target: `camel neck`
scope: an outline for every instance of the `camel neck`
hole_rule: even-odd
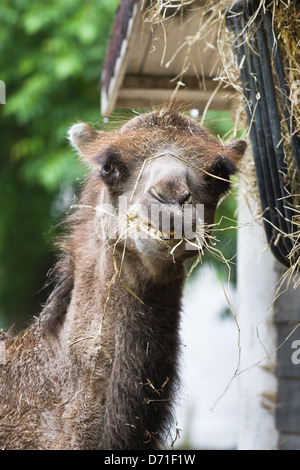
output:
[[[162,432],[170,423],[173,393],[177,386],[177,373],[176,368],[179,346],[179,332],[180,308],[178,290],[178,285],[170,286],[163,288],[149,285],[144,291],[144,298],[139,300],[126,290],[125,297],[118,298],[112,293],[112,308],[107,310],[108,318],[103,330],[106,351],[111,358],[110,373],[107,382],[105,401],[105,412],[103,425],[106,430],[104,443],[102,437],[101,446],[105,449],[156,449],[161,445]]]
[[[71,363],[82,364],[76,373],[79,391],[85,390],[84,395],[93,397],[93,403],[84,405],[90,426],[88,442],[83,443],[85,448],[118,449],[147,449],[154,449],[160,446],[163,432],[171,421],[173,393],[177,387],[177,372],[176,368],[179,346],[180,301],[182,291],[183,277],[174,276],[172,281],[163,283],[153,282],[133,271],[133,267],[127,260],[124,264],[121,274],[115,268],[116,264],[106,258],[104,271],[103,259],[99,258],[99,262],[92,265],[75,280],[70,306],[66,317],[63,335]]]

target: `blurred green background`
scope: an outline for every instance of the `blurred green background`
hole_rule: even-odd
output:
[[[1,142],[0,185],[0,327],[7,327],[13,324],[17,329],[28,323],[33,314],[37,316],[48,295],[47,289],[43,289],[47,272],[56,260],[52,242],[59,229],[58,225],[70,204],[74,188],[83,174],[83,169],[77,161],[66,140],[66,133],[71,124],[79,120],[101,124],[99,82],[111,26],[119,0],[13,0],[0,0],[0,79],[6,83],[6,104],[0,104]],[[224,136],[232,126],[228,113],[209,113],[208,124],[217,135]],[[235,231],[218,232],[225,258],[229,258],[235,254]],[[235,198],[227,198],[222,210],[229,217],[233,217],[236,206]],[[218,273],[227,279],[227,267],[218,261]],[[235,280],[234,266],[230,277]]]

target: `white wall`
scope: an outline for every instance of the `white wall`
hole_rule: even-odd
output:
[[[239,400],[240,404],[239,421],[238,450],[269,450],[277,448],[278,435],[275,425],[274,410],[277,381],[274,372],[276,361],[276,330],[272,320],[274,312],[272,305],[275,294],[275,287],[279,278],[278,263],[272,255],[267,245],[263,228],[260,222],[255,222],[254,217],[256,211],[255,202],[251,201],[252,209],[251,213],[241,190],[239,204],[239,223],[244,225],[238,232],[238,319],[241,332],[241,370],[246,370],[239,377]]]
[[[187,441],[191,449],[231,449],[237,446],[238,421],[238,388],[235,379],[231,384],[226,393],[222,396],[233,376],[237,365],[238,357],[238,337],[237,330],[233,317],[221,317],[227,304],[222,285],[213,269],[206,267],[201,269],[197,278],[186,286],[183,302],[182,339],[184,344],[181,363],[182,393],[177,407],[178,427],[182,430],[181,439],[177,441],[177,447],[185,446]],[[236,293],[230,292],[231,297]]]

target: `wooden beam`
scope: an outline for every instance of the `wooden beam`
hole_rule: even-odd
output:
[[[163,77],[159,75],[127,74],[119,91],[116,106],[119,107],[132,107],[142,109],[149,108],[169,100],[173,93],[177,82],[174,81],[174,77],[167,76]],[[184,81],[185,87],[181,87],[180,100],[183,105],[189,105],[195,108],[203,109],[211,98],[219,83],[208,77],[204,77],[201,81],[193,75],[189,77],[184,77]],[[215,95],[211,102],[210,109],[225,110],[231,109],[232,101],[235,95],[233,89],[229,87],[227,88],[221,87]]]
[[[113,110],[117,98],[118,92],[123,80],[127,68],[129,57],[128,52],[132,46],[135,35],[133,33],[135,29],[140,29],[141,20],[137,20],[137,16],[141,15],[138,2],[133,8],[132,16],[129,20],[125,38],[123,39],[121,49],[114,65],[114,75],[110,79],[108,91],[105,86],[105,75],[106,71],[103,72],[101,90],[101,111],[103,115],[109,115]]]

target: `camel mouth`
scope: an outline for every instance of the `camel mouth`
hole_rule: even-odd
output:
[[[200,204],[194,206],[190,205],[184,210],[170,210],[162,211],[159,205],[151,205],[150,213],[146,208],[137,207],[138,210],[133,209],[122,213],[126,216],[123,219],[127,230],[132,234],[139,234],[141,237],[164,241],[176,240],[178,241],[184,238],[193,239],[196,234],[203,229],[204,223],[204,206]]]
[[[178,252],[185,251],[190,251],[201,250],[202,248],[204,236],[204,226],[201,224],[201,230],[197,229],[197,232],[186,234],[182,228],[182,230],[178,230],[171,228],[161,230],[151,221],[140,216],[140,214],[135,213],[131,213],[127,221],[129,231],[129,236],[137,242],[147,241],[153,242],[159,252],[167,250],[172,254],[176,249]]]
[[[150,256],[154,259],[164,260],[167,262],[182,262],[190,258],[203,253],[204,245],[204,235],[199,233],[198,234],[188,238],[183,234],[177,233],[176,230],[162,231],[160,230],[150,222],[141,219],[135,226],[135,233],[132,235],[135,240],[135,245],[139,252],[143,254],[143,256]]]
[[[163,241],[170,240],[174,239],[175,235],[175,234],[174,230],[169,230],[168,232],[159,230],[154,226],[153,226],[151,222],[148,222],[147,225],[147,233],[149,234],[150,238],[159,239]]]
[[[187,204],[184,208],[168,205],[164,207],[160,204],[149,204],[138,201],[132,203],[125,198],[121,199],[117,213],[110,210],[102,210],[109,215],[113,223],[107,225],[108,232],[103,233],[107,238],[112,239],[117,236],[118,240],[128,238],[139,243],[143,240],[156,243],[162,250],[165,247],[172,247],[182,241],[193,242],[198,237],[202,238],[205,224],[204,211],[204,204]]]
[[[131,226],[134,230],[134,232],[138,234],[142,234],[142,239],[143,238],[149,238],[153,240],[161,241],[165,242],[166,241],[175,240],[175,230],[164,231],[160,230],[155,226],[149,220],[147,221],[139,217]]]
[[[191,256],[197,251],[202,250],[205,230],[204,217],[204,213],[192,208],[189,213],[191,217],[186,217],[186,211],[160,211],[161,216],[158,217],[156,212],[141,210],[141,203],[138,206],[122,212],[119,234],[121,238],[128,238],[134,243],[130,245],[133,249],[134,245],[140,253],[148,254],[169,257],[169,255],[182,256]],[[153,213],[156,215],[152,218]]]

